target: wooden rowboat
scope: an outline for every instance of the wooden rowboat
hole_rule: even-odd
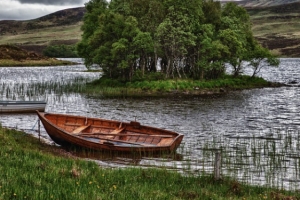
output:
[[[175,151],[180,144],[183,138],[183,135],[167,130],[142,125],[138,122],[134,121],[128,123],[116,121],[97,118],[92,118],[62,114],[46,113],[37,111],[39,118],[48,134],[55,143],[64,146],[68,146],[72,145],[97,150],[106,150],[124,152],[171,152]]]
[[[36,110],[40,111],[44,111],[46,106],[46,102],[44,101],[0,101],[0,113],[22,113],[35,112]]]

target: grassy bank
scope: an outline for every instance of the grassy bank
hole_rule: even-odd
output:
[[[55,58],[51,58],[32,52],[30,52],[21,48],[17,46],[11,45],[0,45],[0,67],[17,66],[51,66],[66,65],[70,65],[75,63],[68,61],[59,60]]]
[[[124,82],[105,78],[101,78],[87,85],[86,90],[87,93],[98,94],[105,96],[126,96],[130,97],[147,96],[170,96],[174,95],[189,96],[199,96],[214,95],[223,94],[229,91],[236,90],[257,88],[270,87],[276,87],[280,86],[280,84],[268,82],[262,78],[256,77],[252,78],[248,76],[243,76],[235,77],[227,75],[221,79],[209,80],[201,80],[181,79],[159,80],[144,80],[129,82]]]
[[[0,59],[0,67],[5,67],[22,66],[57,66],[66,65],[70,65],[75,64],[69,61],[59,60],[52,58],[48,58],[50,59],[34,60],[23,60],[17,61],[19,60],[5,59]]]
[[[182,176],[181,174],[163,169],[146,169],[138,168],[116,169],[105,169],[100,167],[93,162],[84,161],[62,154],[62,150],[54,146],[50,146],[40,142],[39,140],[19,131],[0,128],[1,146],[0,153],[1,157],[0,186],[0,199],[106,199],[257,199],[295,199],[300,198],[299,194],[286,191],[278,190],[256,186],[245,185],[236,181],[225,178],[220,181],[216,181],[209,175],[202,174],[190,176]]]

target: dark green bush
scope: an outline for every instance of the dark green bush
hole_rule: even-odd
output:
[[[75,45],[50,45],[43,51],[43,55],[50,57],[61,58],[74,58],[78,57],[78,54],[77,54]]]

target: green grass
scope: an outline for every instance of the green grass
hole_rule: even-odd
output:
[[[1,157],[0,164],[0,199],[79,199],[168,199],[241,199],[288,199],[288,197],[295,199],[300,197],[297,193],[256,186],[251,186],[243,184],[229,178],[225,178],[219,181],[215,181],[211,175],[204,174],[184,176],[176,172],[172,172],[165,169],[155,169],[151,168],[147,169],[138,168],[114,169],[105,169],[91,161],[85,161],[61,155],[62,150],[55,146],[50,146],[45,144],[25,133],[10,129],[0,128],[1,147],[0,152]]]
[[[247,89],[265,87],[273,87],[272,83],[268,82],[261,78],[257,77],[251,78],[248,76],[240,76],[238,77],[226,76],[221,79],[211,80],[203,80],[181,79],[159,80],[155,80],[149,81],[145,80],[130,82],[124,82],[115,80],[111,80],[106,78],[102,78],[91,83],[87,84],[85,92],[90,93],[97,94],[101,94],[105,96],[165,96],[169,96],[173,94],[178,95],[178,93],[185,95],[197,95],[218,94],[233,90]]]
[[[70,65],[75,64],[69,61],[58,60],[53,58],[49,58],[49,59],[36,60],[32,60],[20,61],[9,59],[0,59],[0,67],[5,67],[22,66],[57,66],[66,65]]]
[[[79,23],[74,25],[62,26],[56,26],[48,28],[43,28],[38,30],[32,30],[24,31],[18,34],[13,34],[5,35],[1,36],[0,44],[12,44],[33,45],[31,44],[38,45],[48,45],[53,41],[68,41],[72,40],[77,41],[81,39],[81,36],[82,32],[80,29],[82,22]],[[77,42],[72,42],[75,43]]]

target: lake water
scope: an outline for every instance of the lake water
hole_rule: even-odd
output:
[[[126,158],[102,158],[95,161],[105,167],[126,167],[131,166],[152,167],[164,167],[186,173],[198,174],[204,172],[212,173],[213,169],[214,155],[217,150],[222,152],[222,173],[252,184],[258,184],[289,189],[300,189],[300,158],[299,154],[300,146],[300,118],[299,114],[300,100],[300,59],[282,59],[279,68],[263,68],[259,75],[268,80],[290,84],[285,87],[255,89],[231,92],[222,96],[202,98],[198,97],[146,98],[104,98],[100,96],[82,94],[68,91],[69,86],[75,84],[80,87],[89,81],[101,77],[101,72],[86,72],[83,64],[72,66],[48,67],[0,67],[0,99],[7,100],[47,100],[46,112],[64,113],[126,121],[136,120],[146,125],[172,130],[185,135],[182,143],[177,151],[178,155],[177,159],[165,158],[142,158],[136,161]],[[0,120],[1,126],[20,129],[37,137],[37,114],[0,114]],[[42,127],[41,136],[44,141],[52,144],[51,140]],[[246,69],[244,73],[251,73],[251,69]]]

